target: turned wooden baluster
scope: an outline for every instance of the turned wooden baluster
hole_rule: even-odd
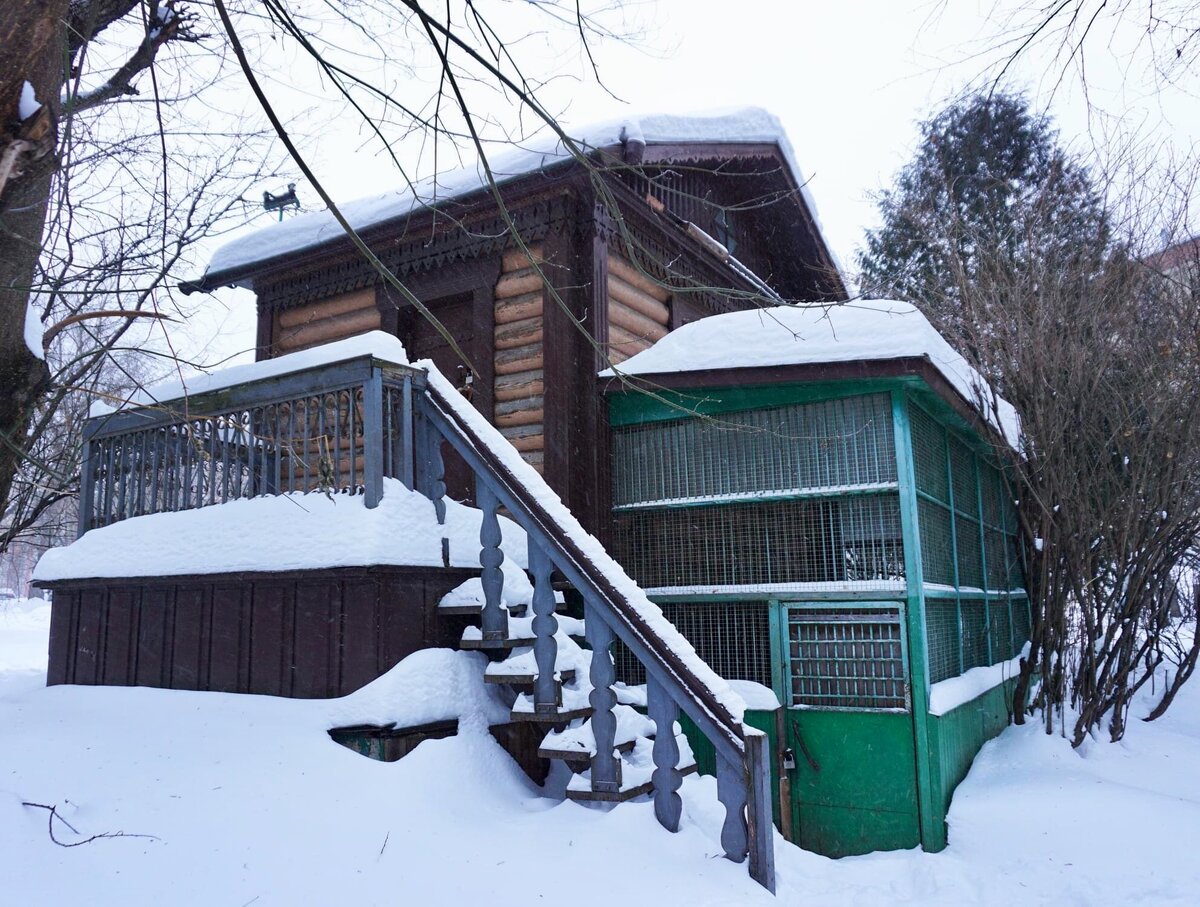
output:
[[[652,776],[655,814],[662,826],[672,832],[678,831],[682,807],[682,800],[677,792],[682,783],[682,776],[678,767],[680,752],[675,733],[675,725],[679,712],[678,706],[662,686],[652,675],[647,675],[648,716],[655,722],[656,729],[652,752],[655,769]]]
[[[537,669],[534,691],[535,711],[540,714],[555,714],[561,702],[561,688],[555,677],[555,668],[557,656],[557,643],[555,637],[558,627],[558,622],[555,613],[555,596],[551,583],[552,563],[548,553],[530,536],[528,546],[529,569],[534,581],[532,608],[533,613],[532,628],[535,635],[534,652]]]
[[[615,668],[610,652],[613,636],[612,629],[598,616],[596,608],[588,607],[585,612],[585,633],[592,650],[590,681],[593,687],[589,699],[593,712],[591,723],[597,749],[591,760],[591,787],[593,792],[618,793],[621,785],[621,770],[619,758],[615,755],[615,740],[616,720],[612,710],[617,701],[612,685],[615,681]]]
[[[717,763],[717,784],[718,798],[725,808],[726,814],[721,833],[721,842],[727,857],[735,862],[745,861],[748,851],[748,837],[745,811],[748,791],[746,775],[743,763],[731,761],[718,752]]]
[[[484,603],[481,615],[482,636],[484,640],[501,640],[506,638],[508,633],[508,614],[501,604],[504,580],[501,565],[505,558],[500,546],[502,539],[497,513],[499,502],[494,492],[481,478],[477,477],[476,486],[476,503],[482,513],[480,536],[481,547],[480,558],[482,569],[481,580],[484,596]]]

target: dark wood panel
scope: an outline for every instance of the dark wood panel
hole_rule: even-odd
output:
[[[99,682],[106,684],[127,684],[135,674],[137,626],[137,609],[134,591],[128,589],[116,589],[109,594],[104,629],[103,663]]]
[[[156,687],[168,684],[170,679],[172,636],[171,615],[173,608],[172,589],[154,587],[141,589],[137,641],[136,669],[133,682],[139,685]]]
[[[342,590],[341,629],[341,644],[337,659],[340,674],[336,679],[337,690],[357,689],[378,676],[376,642],[378,631],[377,605],[379,597],[379,584],[372,579],[350,580],[344,581]]]
[[[55,600],[49,682],[157,686],[305,697],[343,696],[376,678],[404,657],[421,648],[453,644],[462,632],[461,622],[449,626],[437,613],[437,603],[446,592],[479,572],[467,569],[383,567],[295,571],[287,573],[75,581],[53,585]]]
[[[80,597],[80,609],[77,628],[77,639],[72,682],[78,684],[95,684],[100,682],[99,671],[102,658],[103,630],[105,618],[107,595],[103,592],[84,591]]]
[[[65,592],[55,596],[52,606],[49,642],[47,684],[52,685],[72,682],[72,678],[75,644],[75,627],[79,611],[79,593]]]
[[[291,665],[291,695],[298,698],[320,698],[336,694],[336,685],[331,662],[331,654],[340,644],[340,636],[337,609],[340,605],[340,589],[337,583],[326,581],[299,586],[296,591],[295,623],[294,632],[295,649]]]
[[[250,619],[249,674],[247,689],[271,695],[287,695],[290,691],[290,680],[291,644],[290,635],[285,635],[285,611],[291,611],[292,585],[281,583],[265,582],[254,584]]]
[[[244,657],[243,635],[246,624],[243,612],[245,594],[244,587],[240,585],[215,585],[212,595],[212,607],[208,689],[226,692],[236,692],[246,688],[245,677],[249,671],[243,667]]]
[[[205,644],[208,635],[204,625],[206,621],[205,588],[180,586],[176,593],[175,599],[173,629],[173,652],[170,683],[171,688],[195,690],[203,689],[203,681],[206,674],[205,665],[208,655]]]

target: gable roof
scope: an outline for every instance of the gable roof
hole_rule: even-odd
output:
[[[620,149],[641,143],[645,163],[664,163],[694,155],[701,148],[713,156],[749,146],[769,146],[777,149],[799,203],[804,207],[825,253],[840,274],[843,270],[821,232],[815,204],[791,146],[777,118],[761,108],[749,107],[727,111],[685,116],[664,114],[621,118],[573,131],[576,143],[585,152]],[[325,247],[344,239],[344,231],[329,211],[314,211],[263,228],[220,247],[213,256],[203,277],[184,288],[209,290],[222,285],[248,285],[252,274],[300,253]],[[400,189],[342,204],[340,210],[357,232],[404,220],[415,212],[485,192],[488,187],[486,173],[478,163],[436,175]],[[488,159],[497,184],[504,185],[522,177],[568,165],[575,158],[555,134],[512,146]]]

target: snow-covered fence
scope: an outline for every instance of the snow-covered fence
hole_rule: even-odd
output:
[[[401,479],[409,488],[413,485],[412,389],[424,383],[424,373],[365,355],[343,361],[322,363],[309,368],[99,415],[85,424],[81,479],[79,533],[135,516],[192,509],[241,498],[301,491],[364,493],[368,508],[378,505],[384,476]]]

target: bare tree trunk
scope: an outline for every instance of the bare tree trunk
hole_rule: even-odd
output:
[[[28,350],[24,336],[25,318],[45,224],[48,195],[57,162],[55,152],[59,98],[69,55],[65,26],[69,0],[7,0],[0,22],[0,249],[0,389],[0,513],[9,496],[14,475],[21,462],[24,436],[36,400],[49,378],[45,364]],[[31,89],[42,109],[22,119],[21,100]]]

